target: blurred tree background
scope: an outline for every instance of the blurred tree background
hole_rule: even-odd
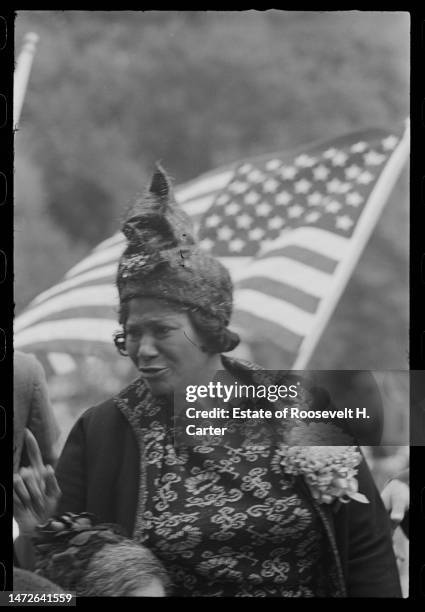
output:
[[[399,125],[409,113],[409,13],[394,12],[302,12],[272,11],[232,12],[18,11],[16,22],[16,48],[18,54],[25,32],[35,31],[40,37],[15,146],[15,284],[16,315],[33,297],[56,282],[97,243],[118,229],[121,215],[126,203],[144,184],[155,160],[160,159],[179,184],[211,169],[246,156],[293,148],[302,144],[370,126],[389,128]],[[401,177],[311,362],[311,368],[392,369],[408,368],[408,178],[406,170]]]

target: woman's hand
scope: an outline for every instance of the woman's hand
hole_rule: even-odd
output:
[[[30,463],[29,467],[21,468],[18,473],[14,474],[14,517],[19,527],[20,535],[29,536],[33,535],[36,526],[45,522],[55,512],[61,493],[52,466],[44,465],[39,447],[33,434],[26,428],[25,433],[25,442]]]

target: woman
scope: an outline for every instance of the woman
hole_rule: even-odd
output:
[[[322,495],[305,481],[290,463],[291,452],[282,456],[282,444],[293,431],[284,419],[278,428],[265,419],[229,419],[218,436],[214,428],[202,436],[187,434],[185,412],[188,406],[185,395],[189,385],[198,389],[214,384],[266,386],[277,381],[277,377],[261,372],[258,367],[222,356],[236,346],[239,338],[228,329],[232,307],[232,286],[228,272],[217,260],[197,249],[189,230],[189,223],[174,202],[168,178],[159,166],[146,195],[137,201],[122,229],[129,243],[119,263],[117,280],[123,333],[115,339],[119,349],[128,353],[141,376],[113,399],[87,411],[74,426],[59,461],[57,476],[62,493],[58,512],[92,512],[103,521],[119,523],[135,541],[150,549],[163,563],[172,583],[172,596],[261,596],[266,597],[365,596],[400,597],[398,577],[392,550],[388,518],[364,460],[356,471],[360,493],[347,489],[349,495],[370,503],[341,503],[340,493]],[[224,410],[232,406],[276,409],[277,405],[266,400],[209,398],[199,394],[196,403],[189,406],[206,411],[209,424],[212,407]],[[279,406],[308,407],[318,402],[304,389],[293,399],[286,398]],[[279,377],[279,383],[295,384],[291,376]]]

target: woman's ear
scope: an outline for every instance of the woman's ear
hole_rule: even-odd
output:
[[[123,356],[128,356],[128,353],[126,349],[126,345],[125,334],[124,330],[120,331],[118,331],[114,333],[113,337],[114,343],[119,353]]]

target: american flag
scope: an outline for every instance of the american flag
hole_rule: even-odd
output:
[[[409,136],[407,127],[404,134],[377,129],[369,129],[305,147],[293,153],[270,154],[259,158],[248,159],[204,175],[176,189],[176,199],[192,217],[201,246],[222,261],[229,268],[235,285],[233,326],[250,340],[260,340],[277,345],[282,352],[282,367],[304,368],[329,319],[379,217],[397,178],[408,156]],[[87,257],[68,272],[62,282],[39,295],[15,321],[15,347],[36,354],[46,363],[46,355],[54,368],[55,356],[66,354],[77,360],[80,355],[97,355],[105,357],[114,351],[112,336],[117,329],[117,293],[114,283],[118,260],[124,248],[124,236],[116,234],[96,247]]]

